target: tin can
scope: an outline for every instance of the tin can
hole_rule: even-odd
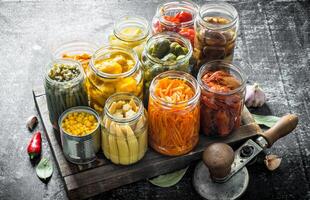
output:
[[[73,163],[78,164],[86,164],[91,162],[96,159],[96,153],[99,151],[101,138],[100,137],[100,118],[97,112],[89,107],[83,106],[76,106],[78,107],[73,107],[63,112],[59,119],[60,130],[61,138],[61,142],[64,154],[67,160]],[[94,115],[98,123],[95,129],[90,133],[84,136],[75,136],[68,133],[63,129],[61,125],[63,121],[69,113],[73,113],[74,112],[84,112]]]

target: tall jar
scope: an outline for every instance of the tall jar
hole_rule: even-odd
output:
[[[106,101],[112,94],[120,92],[127,92],[133,94],[138,97],[142,99],[143,95],[143,72],[140,66],[138,58],[136,54],[133,50],[124,47],[114,46],[106,46],[96,51],[92,57],[90,63],[90,70],[88,70],[87,75],[86,88],[90,106],[95,109],[99,113],[103,113],[104,105]]]
[[[50,120],[54,128],[58,130],[58,119],[63,112],[69,108],[77,106],[87,106],[87,96],[85,90],[85,75],[83,71],[82,67],[80,63],[73,60],[59,59],[51,62],[48,66],[45,74],[44,85],[46,97]],[[78,73],[75,78],[69,80],[65,80],[61,77],[65,77],[69,73],[68,70],[60,72],[57,68],[57,66],[60,66],[63,65],[71,67],[75,67],[74,72]],[[55,75],[55,71],[59,72],[61,73]],[[57,75],[57,78],[54,76]]]
[[[176,33],[172,32],[164,32],[156,34],[149,38],[146,45],[142,55],[142,60],[141,60],[144,72],[144,103],[147,104],[148,100],[150,84],[154,77],[163,72],[170,70],[182,71],[187,72],[191,72],[193,66],[192,59],[191,61],[193,51],[190,42],[185,38]]]
[[[89,42],[83,41],[73,40],[75,41],[70,41],[62,44],[53,50],[53,58],[56,59],[72,59],[81,62],[83,68],[85,73],[88,68],[88,66],[90,59],[93,54],[99,47],[95,44]]]
[[[197,79],[201,88],[201,128],[204,134],[208,136],[219,136],[221,137],[228,136],[231,132],[239,127],[241,123],[241,113],[243,109],[245,96],[246,76],[243,70],[237,66],[232,64],[229,62],[221,60],[215,60],[217,61],[212,61],[203,65],[198,74]]]
[[[194,52],[194,56],[197,62],[195,68],[196,73],[198,73],[199,69],[204,63],[215,60],[221,59],[232,61],[237,36],[239,19],[237,10],[231,5],[223,2],[219,2],[217,3],[207,3],[200,7],[195,23],[195,32],[196,30],[194,46],[195,46]]]
[[[134,50],[137,54],[140,59],[146,41],[150,34],[150,30],[148,22],[145,18],[138,16],[124,16],[117,20],[114,24],[113,34],[109,36],[109,42],[111,45],[122,46],[127,47]]]
[[[172,156],[176,156],[185,154],[191,151],[196,145],[199,139],[200,115],[200,89],[198,83],[194,77],[187,73],[178,71],[169,71],[160,74],[154,78],[151,84],[148,109],[149,119],[149,144],[153,149],[162,154]]]
[[[147,113],[143,105],[141,100],[133,95],[128,93],[118,93],[111,96],[107,101],[105,105],[104,110],[103,119],[101,124],[102,138],[102,149],[106,158],[112,162],[116,164],[127,165],[132,164],[142,159],[147,150],[147,132],[148,128],[147,119]]]
[[[187,1],[183,0],[184,1],[175,1],[167,2],[160,4],[157,8],[156,13],[152,21],[152,27],[153,33],[157,33],[166,31],[170,31],[178,33],[191,41],[192,45],[194,44],[194,37],[195,33],[194,28],[194,21],[196,17],[198,9],[198,5],[191,1]]]

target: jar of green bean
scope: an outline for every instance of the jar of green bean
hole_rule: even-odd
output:
[[[47,67],[45,75],[44,85],[46,97],[50,120],[52,124],[55,129],[59,129],[57,121],[59,117],[63,112],[69,108],[76,106],[87,106],[88,102],[87,97],[85,90],[85,83],[84,85],[85,75],[83,69],[80,63],[76,61],[72,60],[64,59],[59,59],[51,62]]]

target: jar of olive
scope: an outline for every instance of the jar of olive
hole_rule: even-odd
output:
[[[232,61],[237,36],[239,19],[238,14],[235,8],[231,5],[226,3],[221,2],[219,3],[207,3],[200,7],[195,23],[195,38],[194,45],[195,47],[194,52],[194,56],[196,61],[195,70],[195,74],[197,74],[201,66],[207,62],[220,59],[221,60],[225,60]]]
[[[176,33],[172,32],[164,32],[153,35],[151,38],[149,38],[143,52],[141,60],[144,72],[144,102],[147,106],[149,90],[150,84],[154,77],[163,72],[171,70],[188,72],[191,72],[193,64],[191,63],[192,53],[193,53],[191,44],[189,40]]]
[[[128,48],[116,46],[106,46],[96,51],[92,57],[90,61],[90,68],[87,72],[86,89],[88,96],[90,106],[95,109],[99,113],[103,113],[104,105],[106,101],[112,94],[122,92],[127,92],[132,94],[142,99],[143,93],[143,72],[140,66],[139,60],[137,54],[132,50]]]
[[[145,18],[138,16],[124,16],[117,20],[114,24],[113,35],[112,33],[109,37],[109,42],[111,45],[122,46],[127,47],[134,50],[137,54],[140,59],[145,44],[147,39],[150,34],[150,30],[148,22]]]

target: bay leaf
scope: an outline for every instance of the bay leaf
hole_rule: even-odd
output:
[[[265,115],[260,115],[252,114],[253,117],[257,124],[262,125],[264,125],[270,128],[271,127],[277,122],[280,118],[276,116],[269,115],[263,116]]]
[[[53,171],[53,167],[51,162],[46,158],[42,158],[39,163],[36,167],[36,173],[39,178],[45,180],[52,176]]]
[[[182,179],[186,172],[188,168],[187,166],[186,168],[170,173],[162,175],[159,176],[149,180],[152,184],[161,187],[170,187],[176,184]]]

